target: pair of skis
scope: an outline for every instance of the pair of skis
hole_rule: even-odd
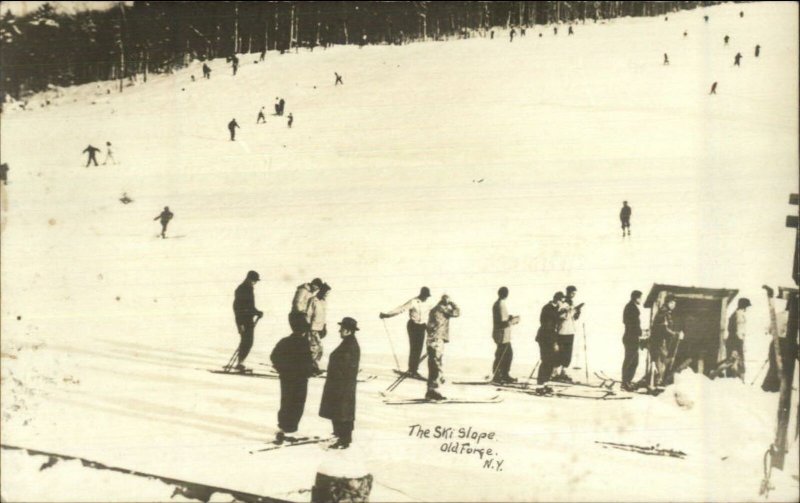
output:
[[[612,378],[608,376],[603,372],[594,372],[596,377],[601,380],[601,386],[605,387],[610,390],[617,384],[622,385],[621,381]],[[657,396],[664,391],[664,387],[654,387],[652,388],[638,388],[633,391],[627,391],[631,393],[642,394]]]
[[[447,398],[440,400],[436,400],[424,398],[398,398],[382,392],[381,394],[384,398],[384,404],[391,405],[429,404],[470,404],[493,403],[498,403],[504,400],[498,395],[483,399],[481,398]]]
[[[595,443],[602,445],[605,448],[611,448],[648,455],[674,457],[672,458],[683,459],[688,455],[684,452],[679,450],[665,448],[661,448],[658,444],[654,446],[642,446],[634,444],[629,444],[597,441]]]

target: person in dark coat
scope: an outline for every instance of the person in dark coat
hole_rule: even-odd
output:
[[[281,443],[286,439],[286,434],[296,432],[304,411],[307,394],[308,379],[313,374],[314,364],[307,340],[301,332],[294,332],[277,343],[270,356],[271,362],[279,375],[281,394],[278,415],[278,431],[275,439],[275,443]]]
[[[734,66],[740,66],[740,63],[742,56],[740,52],[737,52],[737,53],[735,56]]]
[[[724,45],[728,45],[729,39],[730,37],[727,35],[725,35],[724,40]]]
[[[91,145],[88,145],[82,152],[88,154],[88,158],[87,162],[86,167],[88,167],[90,163],[94,163],[95,166],[98,166],[98,163],[96,159],[96,154],[101,150]]]
[[[205,63],[203,63],[202,72],[203,70],[203,77],[207,79],[210,79],[211,70],[209,66]]]
[[[288,128],[291,128],[293,123],[293,117],[292,113],[289,113],[288,116],[287,124]]]
[[[285,100],[282,98],[280,98],[278,103],[279,111],[279,115],[282,116],[284,112],[285,108]]]
[[[230,134],[230,140],[233,141],[235,140],[235,129],[240,127],[239,126],[235,118],[229,122],[228,127]]]
[[[564,293],[559,291],[555,293],[552,301],[544,305],[540,314],[540,325],[535,340],[539,344],[540,352],[540,364],[537,379],[538,384],[544,384],[549,380],[557,363],[558,353],[557,332],[560,325],[567,315],[567,311],[561,311],[560,307],[564,299]]]
[[[760,53],[760,45],[756,45],[755,48],[755,54],[754,52],[755,57],[759,57]]]
[[[709,94],[716,94],[717,84],[719,83],[715,82],[712,85],[711,89]]]
[[[624,347],[624,359],[622,367],[622,388],[628,392],[633,389],[632,381],[635,375],[638,366],[639,354],[639,340],[642,334],[640,318],[640,311],[638,307],[642,296],[642,292],[638,290],[634,290],[631,294],[629,303],[625,307],[623,313],[624,332],[622,340]]]
[[[263,312],[259,310],[255,307],[254,296],[254,287],[256,282],[260,281],[260,277],[257,272],[252,270],[247,273],[245,280],[236,288],[234,296],[233,308],[237,329],[240,335],[240,342],[237,352],[237,363],[235,369],[240,372],[247,371],[243,363],[247,357],[253,345],[254,337],[254,329],[256,321],[263,316]]]
[[[323,391],[320,408],[319,415],[332,421],[333,431],[338,440],[330,447],[336,449],[347,449],[352,441],[356,407],[356,396],[357,376],[360,364],[360,348],[354,333],[359,330],[356,319],[345,317],[339,323],[342,342],[330,355],[328,363],[326,380]]]
[[[676,307],[676,299],[672,294],[668,294],[665,299],[664,305],[654,317],[652,325],[652,334],[649,341],[649,348],[651,360],[654,364],[658,378],[656,385],[668,384],[669,379],[667,374],[668,360],[675,358],[676,354],[677,346],[683,338],[683,332],[677,329],[674,318],[674,311]]]
[[[232,65],[233,75],[235,76],[237,73],[238,69],[239,61],[238,57],[234,55],[231,59]]]
[[[9,168],[8,164],[7,163],[4,163],[0,164],[0,181],[2,181],[3,185],[7,185],[7,179]]]
[[[574,35],[573,27],[570,25],[568,28],[568,35]]]
[[[175,215],[170,211],[168,207],[164,207],[164,210],[157,216],[152,220],[159,220],[162,226],[162,230],[161,235],[162,239],[165,239],[165,234],[168,224]]]
[[[627,230],[627,235],[630,236],[630,221],[632,210],[628,205],[627,201],[623,201],[623,206],[621,209],[619,217],[621,222],[622,232],[623,238],[626,234],[626,228]]]

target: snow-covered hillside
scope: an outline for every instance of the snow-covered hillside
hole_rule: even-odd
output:
[[[83,86],[31,100],[27,111],[7,110],[2,117],[1,158],[12,168],[2,194],[2,443],[73,455],[145,472],[276,497],[306,500],[316,467],[327,453],[314,446],[250,455],[274,433],[279,391],[277,381],[213,375],[202,370],[224,365],[238,342],[231,309],[233,291],[250,268],[261,272],[255,303],[267,314],[257,327],[251,363],[266,362],[275,341],[289,333],[286,318],[295,286],[318,276],[330,283],[329,324],[349,315],[359,320],[364,369],[381,377],[360,386],[354,448],[344,454],[367,464],[375,476],[374,500],[681,500],[739,501],[757,499],[762,455],[773,435],[776,398],[748,385],[766,356],[768,318],[762,284],[789,286],[794,233],[784,227],[788,196],[798,185],[798,4],[765,2],[676,13],[664,18],[641,18],[575,26],[575,36],[538,26],[509,44],[507,36],[395,46],[342,47],[281,55],[243,55],[235,78],[224,60],[212,61],[212,79],[202,80],[201,64],[118,92],[115,82]],[[534,340],[541,305],[569,284],[577,285],[590,367],[618,377],[623,354],[621,311],[632,289],[647,290],[655,282],[738,290],[750,299],[747,383],[703,383],[697,405],[687,412],[668,399],[642,397],[616,402],[546,399],[506,393],[500,405],[384,406],[378,393],[390,383],[394,361],[379,312],[394,308],[428,285],[436,297],[447,292],[462,307],[445,354],[446,374],[483,378],[492,362],[491,309],[498,286],[510,287],[509,309],[523,320],[514,329],[514,376],[527,377],[540,355]],[[411,424],[462,426],[497,432],[495,446],[506,460],[503,472],[485,470],[479,458],[439,453],[433,441],[408,438]],[[686,451],[688,459],[650,458],[602,449],[595,440],[644,441]],[[328,434],[330,424],[317,416],[322,381],[312,381],[302,429],[312,434]],[[86,145],[103,146],[107,140],[114,144],[117,166],[84,167]],[[295,122],[268,115],[266,124],[255,125],[261,105],[270,110],[277,95],[284,98]],[[386,320],[401,363],[408,354],[404,318]],[[624,199],[633,207],[632,238],[621,239],[617,214]],[[797,479],[780,478],[772,498],[797,498]],[[176,214],[163,241],[154,218],[166,205]],[[422,396],[425,384],[414,382],[397,389],[406,396]],[[3,490],[16,467],[3,455]],[[234,117],[242,127],[230,142],[226,125]],[[487,394],[450,385],[451,394]],[[574,361],[583,366],[582,332]],[[326,338],[326,355],[336,347],[336,337]],[[741,67],[732,66],[736,51],[744,54]],[[344,85],[334,87],[334,70],[343,76]],[[120,205],[123,191],[135,201]]]

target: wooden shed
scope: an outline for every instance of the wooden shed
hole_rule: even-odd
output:
[[[714,289],[661,284],[653,284],[643,306],[651,310],[650,324],[652,329],[652,322],[659,309],[663,306],[665,297],[670,293],[676,297],[676,306],[674,316],[676,328],[684,331],[685,337],[680,345],[676,359],[676,366],[690,357],[693,361],[692,367],[695,371],[705,373],[715,368],[718,362],[727,358],[724,341],[727,337],[727,312],[729,303],[738,295],[738,289]]]

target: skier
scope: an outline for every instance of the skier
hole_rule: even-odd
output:
[[[125,191],[122,196],[119,200],[124,204],[129,204],[134,201],[130,198],[129,197]]]
[[[728,46],[729,38],[731,38],[727,35],[725,35],[724,40],[724,45]]]
[[[250,270],[247,274],[246,278],[236,289],[234,295],[233,309],[237,328],[240,338],[240,343],[237,350],[237,362],[235,369],[240,372],[244,372],[247,370],[243,364],[253,346],[255,322],[263,316],[263,312],[259,310],[255,307],[254,296],[254,286],[260,279],[259,274],[255,271]]]
[[[156,217],[152,220],[160,220],[161,225],[162,229],[161,235],[162,239],[165,239],[165,234],[168,224],[174,216],[172,212],[170,211],[168,207],[164,207],[164,210]]]
[[[755,57],[759,57],[760,53],[760,45],[756,45],[755,48]]]
[[[673,352],[677,350],[678,341],[684,338],[683,332],[676,329],[674,319],[674,312],[676,305],[676,298],[671,294],[666,296],[664,305],[655,316],[652,324],[653,328],[649,347],[651,358],[658,376],[657,385],[667,384],[668,377],[665,373],[668,359],[670,354],[670,347],[676,348]],[[674,360],[675,353],[671,356]]]
[[[289,113],[288,115],[288,119],[287,124],[288,128],[291,128],[293,123],[293,117],[292,113]]]
[[[494,37],[494,30],[491,30],[490,33],[490,39],[491,41]]]
[[[257,119],[257,124],[266,122],[265,117],[264,111],[265,107],[262,106],[258,114]]]
[[[86,167],[88,167],[90,163],[94,163],[95,166],[99,166],[96,159],[96,153],[101,151],[95,147],[90,144],[82,151],[88,154],[88,158],[87,162]]]
[[[514,36],[516,35],[516,31],[513,27],[509,33],[510,37],[510,42],[513,42]]]
[[[704,16],[704,21],[707,23],[709,19],[709,16],[707,15]]]
[[[577,290],[575,286],[570,285],[566,289],[566,294],[559,309],[563,313],[561,322],[558,328],[558,334],[557,343],[559,348],[556,354],[556,373],[553,378],[554,381],[572,383],[572,379],[567,375],[566,370],[569,366],[571,362],[575,330],[575,321],[580,317],[582,305],[573,306]]]
[[[323,354],[323,349],[321,341],[327,334],[326,321],[326,310],[327,304],[326,299],[327,295],[331,288],[327,283],[323,283],[315,295],[309,300],[306,315],[306,322],[309,328],[306,334],[309,343],[309,347],[314,361],[314,371],[317,375],[323,373],[319,368],[319,362]]]
[[[117,164],[113,156],[111,141],[107,141],[106,144],[106,156],[104,160],[103,165],[106,165],[109,160],[111,160],[112,164],[116,165]]]
[[[639,340],[642,334],[640,319],[640,312],[638,307],[642,296],[642,292],[638,290],[634,290],[630,296],[630,300],[623,310],[623,314],[624,332],[622,340],[624,348],[624,359],[622,367],[622,389],[628,391],[632,391],[636,388],[632,383],[637,369],[639,357]]]
[[[526,29],[525,27],[521,27],[520,30],[520,35],[521,37],[525,37],[526,35]]]
[[[492,381],[498,384],[511,383],[517,382],[517,379],[511,377],[509,373],[513,357],[513,350],[511,344],[511,326],[516,325],[519,321],[519,317],[508,314],[506,302],[509,292],[507,287],[501,287],[498,291],[498,299],[492,306],[493,326],[492,337],[496,345],[495,357],[492,369]]]
[[[630,221],[632,210],[628,205],[627,201],[623,201],[623,206],[621,209],[619,217],[621,222],[622,232],[623,238],[626,234],[626,228],[627,230],[627,235],[630,236]],[[712,93],[714,93],[716,82],[712,88]]]
[[[259,61],[265,61],[266,53],[267,52],[266,48],[262,50],[260,54]]]
[[[339,323],[340,327],[339,331],[342,341],[329,357],[328,370],[321,400],[319,415],[332,421],[333,433],[338,439],[331,447],[333,449],[347,449],[352,441],[352,435],[355,417],[357,377],[360,365],[360,348],[354,333],[359,330],[356,319],[345,317]]]
[[[539,344],[540,352],[540,364],[537,379],[538,384],[543,385],[550,379],[553,369],[557,362],[558,347],[557,338],[557,331],[560,324],[566,315],[566,312],[561,312],[560,307],[565,295],[560,291],[555,293],[552,300],[543,306],[540,315],[540,326],[537,332],[535,341]]]
[[[238,69],[239,61],[238,57],[234,54],[231,59],[232,65],[233,75],[234,77],[237,73]]]
[[[741,53],[737,52],[736,56],[735,54],[735,58],[734,65],[736,66],[740,66],[740,61],[742,57]]]
[[[282,116],[284,112],[285,108],[285,101],[282,97],[279,101],[279,115]]]
[[[342,77],[336,72],[334,72],[335,76],[335,86],[341,84],[343,85]]]
[[[277,97],[276,96],[274,107],[276,116],[280,116],[281,115],[280,102],[279,98]]]
[[[203,77],[207,79],[210,79],[211,70],[209,66],[205,63],[203,63],[202,72],[203,70]]]
[[[717,84],[716,80],[712,85],[711,89],[709,94],[716,94]]]
[[[293,298],[291,310],[288,317],[289,322],[292,332],[304,334],[308,329],[308,324],[306,315],[311,298],[315,296],[324,283],[320,278],[315,278],[309,283],[305,283],[298,286]]]
[[[402,305],[393,310],[386,313],[380,313],[380,319],[390,318],[406,311],[409,311],[409,319],[407,323],[407,330],[409,342],[409,346],[408,367],[407,372],[408,376],[419,379],[423,379],[418,370],[427,328],[426,322],[428,318],[430,307],[427,301],[431,295],[430,291],[428,287],[422,287],[418,296],[411,299]]]
[[[740,14],[740,18],[743,18],[744,14],[743,11],[740,11],[739,16]]]
[[[233,141],[235,140],[235,129],[240,127],[239,126],[235,118],[229,122],[228,127],[230,134],[230,140]]]
[[[313,372],[313,360],[306,340],[300,332],[293,332],[292,334],[282,339],[277,343],[270,356],[273,366],[279,374],[280,384],[280,408],[278,412],[278,430],[274,443],[281,443],[286,439],[286,434],[296,432],[304,411],[307,396],[308,380]]]
[[[573,27],[570,25],[568,28],[568,35],[574,35]]]
[[[557,26],[554,26],[553,29],[554,35],[557,35],[558,31],[558,30]]]
[[[746,335],[746,309],[751,306],[750,300],[746,298],[740,298],[735,312],[729,317],[727,337],[725,341],[726,354],[731,357],[735,352],[738,356],[737,365],[733,365],[729,374],[732,377],[736,376],[744,380],[745,369],[744,346],[744,339]]]
[[[460,316],[460,311],[458,307],[447,295],[443,295],[437,305],[430,311],[427,328],[428,379],[425,400],[443,400],[447,399],[437,390],[444,381],[442,374],[443,355],[444,345],[449,342],[449,319]]]
[[[0,179],[3,183],[3,185],[7,185],[7,179],[8,175],[9,167],[7,163],[4,163],[0,164]]]
[[[667,53],[664,53],[664,58],[663,65],[669,65],[669,59]]]

